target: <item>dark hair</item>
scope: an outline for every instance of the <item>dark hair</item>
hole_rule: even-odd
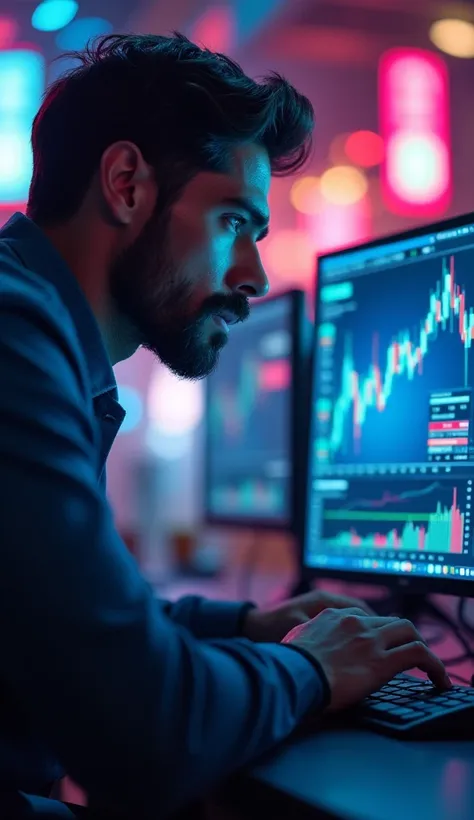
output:
[[[303,165],[310,152],[313,123],[313,111],[311,102],[277,73],[257,82],[246,76],[239,65],[223,55],[203,49],[176,32],[173,36],[145,35],[112,35],[101,38],[83,52],[72,54],[80,63],[50,86],[33,124],[32,137],[34,167],[27,212],[31,218],[43,224],[59,223],[68,219],[78,210],[106,148],[118,140],[130,140],[139,147],[146,161],[154,167],[164,198],[176,196],[180,188],[199,170],[219,170],[225,168],[230,147],[247,142],[257,142],[267,149],[274,175],[292,174]]]

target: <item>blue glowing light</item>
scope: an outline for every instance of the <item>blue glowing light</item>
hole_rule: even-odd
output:
[[[42,31],[56,31],[68,25],[73,20],[77,13],[78,9],[78,3],[74,0],[44,0],[36,8],[32,16],[32,24],[35,29]]]
[[[27,197],[32,174],[31,125],[40,104],[45,85],[45,63],[41,54],[33,50],[21,49],[15,49],[8,51],[0,51],[0,205],[17,205],[23,203]]]
[[[143,402],[140,394],[134,387],[123,385],[119,385],[118,390],[120,403],[126,412],[125,418],[120,428],[120,434],[126,434],[136,430],[142,421],[143,413]]]
[[[80,50],[84,48],[90,40],[100,36],[112,33],[113,27],[109,21],[101,18],[81,18],[75,20],[58,34],[56,38],[56,44],[61,50],[70,51]]]

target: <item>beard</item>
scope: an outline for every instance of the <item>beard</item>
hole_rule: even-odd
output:
[[[126,321],[139,344],[152,352],[178,377],[195,380],[208,376],[216,368],[221,350],[227,342],[227,334],[216,326],[215,332],[206,340],[204,325],[209,318],[222,312],[229,312],[235,316],[237,321],[244,321],[249,315],[249,300],[241,293],[216,293],[206,299],[194,314],[189,307],[195,303],[194,292],[196,287],[190,278],[185,277],[179,267],[171,258],[167,233],[168,218],[161,214],[155,214],[149,221],[136,241],[122,254],[113,267],[110,278],[110,292],[117,314]]]

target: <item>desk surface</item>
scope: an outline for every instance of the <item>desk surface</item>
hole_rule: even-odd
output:
[[[320,731],[320,733],[292,741],[252,770],[249,777],[270,788],[275,794],[292,799],[314,810],[314,816],[333,817],[339,820],[472,820],[474,816],[474,742],[426,743],[401,742],[364,731],[352,730]],[[295,807],[294,818],[300,815]]]
[[[224,785],[217,797],[217,804],[232,811],[230,815],[218,813],[218,817],[244,818],[251,820],[262,817],[328,820],[474,820],[474,724],[472,742],[429,743],[402,742],[361,730],[323,730],[306,737],[294,738],[274,752],[258,765]],[[444,640],[435,642],[435,650],[443,659],[457,656],[463,650],[448,632]],[[472,663],[468,662],[453,668],[461,677],[469,679],[474,670]],[[439,626],[435,623],[422,630],[425,637],[433,641]]]

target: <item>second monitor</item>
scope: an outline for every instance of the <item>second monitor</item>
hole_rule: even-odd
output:
[[[206,439],[205,516],[208,523],[244,527],[260,527],[297,531],[304,502],[304,489],[297,487],[298,481],[304,483],[304,467],[301,461],[305,453],[306,404],[303,394],[307,382],[307,355],[309,351],[309,322],[305,315],[304,292],[292,290],[255,304],[247,321],[232,327],[230,337],[215,371],[206,381]]]

